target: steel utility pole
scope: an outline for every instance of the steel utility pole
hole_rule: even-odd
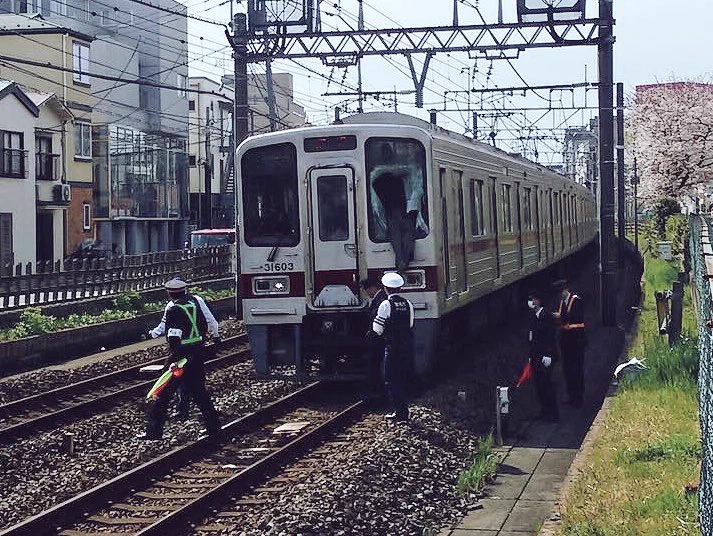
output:
[[[633,169],[633,181],[632,179],[634,190],[634,226],[635,242],[635,246],[637,253],[639,250],[639,242],[638,219],[638,179],[637,160],[634,156]]]
[[[210,129],[209,127],[211,119],[210,114],[210,107],[206,106],[205,141],[204,183],[205,187],[205,192],[204,194],[205,202],[202,198],[199,204],[202,205],[205,203],[205,208],[203,211],[203,217],[201,221],[201,228],[213,229],[212,218],[212,177],[213,173],[212,164],[212,154],[210,144]]]
[[[624,146],[625,142],[624,129],[624,83],[617,83],[616,91],[617,107],[617,185],[618,198],[617,200],[618,206],[618,236],[620,241],[620,245],[623,249],[623,244],[626,237],[626,216],[625,207],[626,202],[625,159],[625,153]],[[623,256],[620,251],[619,265],[623,267]]]
[[[600,298],[603,325],[609,327],[616,326],[617,278],[617,251],[615,247],[614,231],[614,123],[613,60],[613,0],[599,0],[599,42],[598,46],[600,127],[600,182],[599,186],[600,204],[600,264],[601,275]]]
[[[247,28],[247,16],[243,13],[238,13],[234,15],[233,24],[233,30],[232,43],[234,51],[234,128],[235,131],[234,140],[235,149],[249,135],[248,122],[249,111],[248,98],[248,46],[249,34]]]

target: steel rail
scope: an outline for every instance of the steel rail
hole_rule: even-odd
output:
[[[75,417],[98,408],[113,404],[118,400],[151,387],[155,380],[139,380],[127,387],[114,386],[116,390],[96,396],[90,399],[71,404],[71,400],[61,401],[62,397],[71,399],[77,397],[90,396],[90,389],[128,381],[144,366],[163,363],[166,358],[162,358],[78,382],[6,404],[0,407],[0,418],[11,419],[23,418],[22,416],[9,414],[8,409],[26,413],[33,410],[32,406],[39,407],[68,403],[72,405],[29,418],[0,429],[0,442],[18,437],[27,432],[50,423],[55,424],[61,419]],[[208,360],[205,365],[211,370],[245,352],[234,352],[227,355]],[[230,344],[247,342],[247,335],[242,334],[221,341],[217,350]]]
[[[160,476],[177,469],[216,450],[222,442],[241,433],[248,432],[267,423],[296,403],[301,403],[317,393],[324,386],[319,382],[315,382],[256,411],[223,426],[218,434],[202,437],[193,443],[176,448],[91,489],[67,500],[0,532],[0,536],[38,536],[58,533],[87,512],[97,510],[118,497],[144,486],[148,486]],[[197,512],[195,505],[192,510],[183,514],[192,516]]]

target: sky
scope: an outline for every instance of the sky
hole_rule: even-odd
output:
[[[628,93],[637,85],[677,79],[712,77],[713,71],[713,4],[712,0],[615,0],[615,81],[624,83]],[[520,77],[529,85],[565,84],[597,81],[597,47],[566,47],[554,49],[526,50],[510,62],[471,57],[468,53],[440,54],[431,62],[424,95],[425,105],[421,110],[414,106],[413,95],[398,95],[398,111],[427,119],[430,108],[455,110],[439,114],[439,124],[459,133],[472,132],[472,122],[465,91],[469,88],[492,88],[524,85]],[[498,115],[501,110],[525,107],[556,107],[572,104],[572,93],[539,91],[522,96],[505,97],[482,108],[493,108],[492,118],[482,112],[478,123],[480,139],[486,139],[492,130],[500,147],[519,151],[532,158],[535,150],[543,163],[556,163],[564,129],[588,124],[597,110],[561,111],[549,113],[536,122],[542,113]],[[295,86],[295,100],[306,107],[309,120],[315,124],[325,124],[333,119],[335,106],[341,99],[321,96],[327,91],[345,91],[356,86],[356,68],[334,69],[322,65],[321,60],[299,60],[299,65],[290,61],[275,61],[272,70],[293,73]],[[364,0],[365,23],[367,28],[418,27],[432,25],[452,25],[454,3],[450,0]],[[188,20],[190,58],[206,56],[188,65],[191,76],[219,76],[233,68],[229,49],[216,52],[225,46],[225,36],[220,26]],[[394,56],[388,61],[382,58],[367,58],[363,62],[364,91],[413,90],[407,62],[403,56]],[[323,29],[348,29],[356,24],[359,0],[329,0],[322,3]],[[481,22],[477,7],[487,22],[497,22],[497,0],[458,0],[460,24],[477,24]],[[230,0],[185,0],[189,14],[221,22],[230,20]],[[576,105],[596,106],[598,94],[594,90],[579,90],[574,96]],[[393,97],[380,100],[368,100],[365,111],[393,110]],[[516,21],[515,0],[503,0],[504,22]],[[596,17],[598,1],[587,0],[587,17]],[[250,65],[250,72],[264,72],[264,65]],[[346,113],[356,112],[356,102],[349,102]],[[235,10],[244,10],[245,1],[233,4]],[[444,92],[463,91],[458,95]],[[423,61],[415,56],[417,65]]]

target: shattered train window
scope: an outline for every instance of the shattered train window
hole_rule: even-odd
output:
[[[424,146],[418,140],[399,138],[370,138],[365,146],[368,183],[369,235],[373,242],[412,242],[426,237],[429,233],[426,188],[426,158]]]

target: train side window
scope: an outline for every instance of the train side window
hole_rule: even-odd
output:
[[[554,219],[553,217],[554,223],[555,225],[559,225],[560,221],[560,212],[559,193],[555,192],[553,194],[553,202],[554,208],[553,213]]]
[[[525,188],[523,195],[523,218],[524,228],[527,230],[532,230],[533,228],[532,212],[531,199],[531,188]]]
[[[471,223],[471,230],[472,236],[482,236],[486,234],[484,218],[483,197],[483,181],[471,179],[470,184]]]
[[[502,197],[501,201],[502,205],[502,210],[503,232],[508,233],[512,233],[513,231],[512,208],[511,203],[511,185],[507,184],[502,184]]]
[[[321,241],[343,241],[349,238],[348,198],[347,193],[347,178],[341,174],[334,176],[322,176],[317,179],[318,215],[319,225],[319,237]]]

